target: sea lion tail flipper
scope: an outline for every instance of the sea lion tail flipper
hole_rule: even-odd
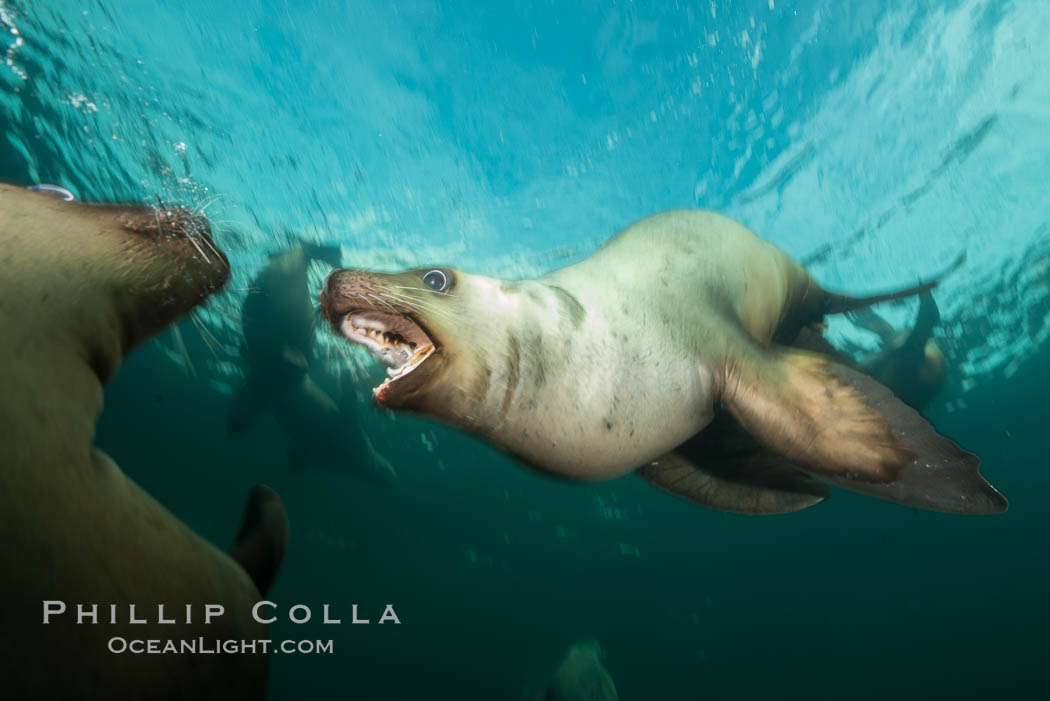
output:
[[[856,310],[864,309],[878,303],[906,298],[911,296],[920,295],[936,287],[946,276],[954,271],[965,262],[966,256],[964,252],[944,270],[930,280],[909,288],[861,298],[824,291],[822,306],[823,315],[844,313]]]
[[[829,494],[828,487],[792,465],[778,455],[762,447],[752,435],[746,432],[728,412],[720,412],[707,427],[684,444],[639,469],[638,474],[659,488],[707,508],[745,514],[784,514],[807,508],[824,500]]]
[[[1003,512],[1008,501],[979,474],[980,459],[937,433],[930,424],[873,378],[821,355],[779,346],[761,348],[748,340],[726,372],[722,400],[741,425],[761,443],[795,465],[840,487],[917,508],[964,514],[985,514]]]
[[[280,497],[271,488],[258,484],[252,490],[247,501],[241,526],[236,537],[235,545],[230,554],[247,572],[261,594],[266,594],[272,584],[287,551],[289,540],[289,527],[286,513]]]

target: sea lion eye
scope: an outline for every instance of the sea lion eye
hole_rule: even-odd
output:
[[[442,270],[434,269],[425,273],[422,277],[423,282],[434,291],[441,292],[445,291],[449,285],[448,276]]]

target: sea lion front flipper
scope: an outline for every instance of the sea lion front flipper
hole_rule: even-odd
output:
[[[340,267],[342,256],[341,247],[337,245],[323,245],[304,241],[301,245],[307,258],[315,260],[320,260],[334,267]]]
[[[939,434],[917,413],[871,377],[820,355],[775,345],[763,349],[749,339],[742,342],[726,373],[722,401],[745,429],[767,447],[794,464],[843,488],[914,507],[963,514],[1002,513],[1007,507],[1006,499],[979,475],[980,459]]]
[[[817,504],[829,495],[828,487],[795,467],[779,456],[764,448],[727,412],[720,412],[708,426],[684,444],[639,469],[638,474],[656,486],[675,495],[711,509],[748,514],[778,514],[794,512]]]
[[[309,367],[309,362],[302,350],[293,347],[289,345],[283,345],[282,350],[281,357],[288,365],[306,372]]]
[[[286,513],[280,497],[271,488],[257,484],[250,493],[235,544],[230,554],[247,572],[261,594],[265,595],[274,580],[286,553],[289,541],[289,527]]]

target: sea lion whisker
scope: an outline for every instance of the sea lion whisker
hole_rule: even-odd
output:
[[[225,197],[224,193],[216,193],[208,198],[194,210],[197,215],[204,215],[205,212],[211,205]]]
[[[190,319],[198,331],[204,341],[208,346],[216,360],[221,360],[215,350],[216,345],[220,348],[224,355],[228,357],[233,357],[229,350],[214,334],[208,327],[203,318],[195,310],[190,315]]]
[[[171,328],[172,336],[176,349],[180,356],[184,361],[187,369],[191,377],[195,379],[197,378],[196,372],[188,351],[186,347],[178,324],[173,324]]]
[[[399,295],[379,291],[378,294],[383,297],[394,301],[395,302],[417,310],[425,310],[424,306],[416,301],[410,299]]]
[[[387,292],[380,292],[380,294],[416,310],[429,312],[439,316],[449,314],[446,310],[421,300],[414,300],[406,296]]]
[[[198,244],[195,236],[187,236],[187,238],[201,256],[206,262],[210,262],[210,259],[204,251]]]
[[[443,292],[428,288],[411,286],[393,285],[388,286],[394,289],[403,289],[418,292],[426,292],[424,293],[444,296],[451,296],[451,293],[447,292]]]
[[[395,302],[408,307],[416,311],[427,312],[437,316],[445,314],[445,311],[423,302],[420,300],[415,300],[396,294],[379,291],[378,294]]]
[[[396,312],[397,311],[396,307],[392,304],[371,293],[367,293],[364,295],[370,298],[390,309]]]

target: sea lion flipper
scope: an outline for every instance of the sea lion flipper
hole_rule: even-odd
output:
[[[281,357],[290,366],[300,369],[305,372],[309,366],[309,362],[306,356],[301,350],[285,344],[282,348]]]
[[[884,345],[892,342],[897,332],[885,319],[869,308],[847,312],[848,318],[857,326],[876,334]],[[920,294],[930,294],[929,291]]]
[[[747,343],[726,379],[723,401],[740,424],[766,446],[794,464],[843,488],[910,506],[946,512],[973,514],[1004,512],[1007,500],[979,475],[980,459],[939,434],[915,411],[895,397],[887,388],[863,373],[819,355],[777,346],[762,348]]]
[[[640,468],[638,474],[656,486],[684,499],[712,509],[747,514],[777,514],[794,512],[817,504],[829,495],[828,487],[795,467],[779,456],[762,447],[730,414],[722,412],[701,432],[673,451]]]
[[[929,280],[909,288],[901,289],[866,297],[855,297],[824,291],[821,307],[821,314],[833,314],[844,313],[864,309],[878,303],[903,299],[912,296],[925,294],[939,285],[942,280],[961,266],[966,261],[966,255],[964,251],[949,266]]]
[[[277,574],[288,547],[289,537],[289,526],[282,500],[271,488],[257,484],[250,493],[235,544],[230,554],[247,572],[261,594],[265,595]]]
[[[927,342],[932,338],[934,329],[940,323],[940,314],[939,309],[930,291],[926,291],[920,295],[920,303],[915,325],[902,346],[902,351],[920,354],[925,352]]]

